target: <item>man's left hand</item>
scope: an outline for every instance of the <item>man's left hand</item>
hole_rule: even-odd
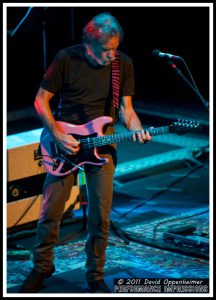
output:
[[[145,132],[145,130],[142,130],[137,133],[134,133],[133,137],[135,142],[138,138],[139,143],[142,144],[146,143],[152,140],[152,137],[148,131]]]

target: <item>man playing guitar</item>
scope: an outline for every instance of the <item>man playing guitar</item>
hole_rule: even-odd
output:
[[[134,77],[132,60],[125,54],[117,49],[123,37],[123,31],[117,19],[108,13],[101,13],[93,18],[83,29],[83,43],[62,50],[58,52],[43,78],[35,99],[35,108],[44,126],[44,130],[41,139],[41,144],[44,161],[49,165],[43,192],[43,202],[39,221],[37,226],[38,234],[38,239],[33,251],[33,257],[34,267],[20,289],[20,293],[35,292],[41,290],[45,278],[50,277],[55,270],[53,250],[58,241],[59,226],[65,203],[69,197],[75,178],[77,170],[81,167],[85,169],[88,195],[88,237],[85,248],[86,254],[86,276],[89,292],[94,293],[106,293],[110,292],[103,279],[104,275],[105,255],[108,239],[113,191],[113,180],[116,163],[116,140],[110,140],[97,148],[103,136],[114,134],[114,125],[119,117],[129,131],[132,131],[132,139],[144,143],[152,139],[151,135],[143,130],[141,123],[133,108],[132,99],[134,92]],[[50,106],[50,101],[57,92],[60,92],[60,99],[58,109],[58,115],[54,118]],[[83,164],[76,160],[81,152],[84,162],[89,161],[90,163]],[[88,147],[89,143],[94,143],[92,147]],[[72,128],[80,128],[74,132]],[[58,158],[53,160],[54,154]],[[87,150],[94,148],[93,152]],[[71,161],[68,157],[74,157]],[[46,145],[50,146],[47,150]]]

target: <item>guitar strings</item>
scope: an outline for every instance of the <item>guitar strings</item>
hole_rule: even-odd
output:
[[[143,130],[136,130],[138,131],[133,131],[129,133],[119,134],[108,135],[93,137],[94,138],[79,139],[78,141],[81,143],[82,149],[88,149],[96,147],[114,143],[119,142],[126,141],[124,142],[130,141],[133,137],[133,135],[138,133],[142,131]],[[163,134],[167,132],[165,131],[168,131],[167,127],[160,127],[153,130],[149,129],[148,130],[150,134],[156,135],[160,133]]]
[[[139,131],[136,131],[132,132],[124,134],[117,134],[101,136],[85,139],[79,139],[80,142],[82,146],[82,148],[89,148],[106,145],[107,144],[109,144],[122,141],[127,141],[132,139],[134,133],[141,132]]]

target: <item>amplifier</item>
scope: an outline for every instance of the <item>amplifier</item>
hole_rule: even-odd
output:
[[[9,228],[26,223],[38,220],[42,201],[42,191],[46,175],[46,171],[38,151],[41,131],[43,129],[38,129],[11,135],[7,136],[7,227]],[[65,205],[65,211],[71,206],[75,209],[79,209],[80,205],[77,201],[77,198],[79,194],[79,186],[77,179],[72,189],[68,200]]]
[[[23,178],[7,182],[7,203],[8,203],[22,199],[31,197],[37,195],[42,194],[43,186],[46,177],[46,173],[41,173],[43,174],[31,176],[26,178]]]
[[[39,157],[38,152],[41,130],[43,129],[38,129],[7,136],[7,181],[13,181],[41,174],[46,172],[45,168],[42,163],[40,156]]]
[[[7,228],[9,228],[13,227],[34,221],[36,221],[39,219],[41,206],[42,202],[42,194],[30,197],[16,201],[11,202],[7,204]],[[77,202],[77,198],[79,194],[79,187],[80,186],[76,185],[72,188],[70,196],[65,205],[64,213],[71,205],[74,206],[73,209],[74,210],[81,208],[79,202]]]

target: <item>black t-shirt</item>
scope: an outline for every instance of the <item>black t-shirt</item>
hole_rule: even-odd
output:
[[[58,107],[58,119],[67,122],[78,124],[83,124],[101,116],[108,115],[114,117],[114,111],[112,103],[111,67],[111,65],[105,66],[100,66],[96,67],[91,65],[86,58],[83,43],[75,46],[69,47],[58,52],[44,76],[40,86],[50,92],[55,93],[60,92],[60,99]],[[132,60],[126,55],[120,51],[120,96],[129,96],[134,94],[134,76]]]

